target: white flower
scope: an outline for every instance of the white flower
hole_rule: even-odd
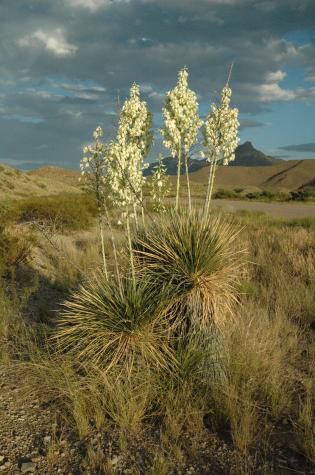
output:
[[[80,163],[81,176],[84,176],[84,182],[87,188],[95,194],[98,201],[99,201],[104,193],[104,179],[106,172],[106,167],[105,156],[107,152],[107,146],[99,141],[103,134],[103,132],[99,125],[92,134],[96,142],[83,148],[84,155]]]
[[[152,120],[151,115],[147,108],[146,102],[140,100],[140,89],[138,85],[134,83],[130,89],[130,98],[124,102],[120,115],[117,137],[117,141],[121,143],[131,142],[137,145],[141,151],[143,158],[147,155],[153,142],[153,134],[151,130],[152,124]]]
[[[212,105],[211,110],[206,119],[203,134],[204,139],[203,144],[205,148],[205,154],[208,161],[217,160],[218,158],[222,158],[223,165],[228,165],[229,162],[235,159],[235,150],[239,142],[238,131],[239,125],[237,108],[230,108],[230,100],[232,92],[228,86],[225,86],[222,91],[221,96],[221,103],[219,107],[214,104]]]
[[[144,161],[149,151],[153,141],[153,134],[151,130],[151,115],[148,110],[145,102],[140,100],[140,91],[138,85],[133,84],[130,90],[130,98],[126,100],[122,108],[119,121],[117,136],[116,140],[111,144],[109,152],[106,157],[107,167],[107,182],[111,189],[111,197],[113,204],[117,207],[122,207],[127,208],[134,204],[139,205],[142,199],[142,188],[146,178],[143,175],[143,171],[146,167]]]
[[[199,119],[198,112],[198,104],[196,94],[188,88],[188,72],[185,67],[178,73],[178,82],[175,88],[171,91],[167,93],[165,104],[163,108],[164,127],[160,131],[163,137],[163,143],[166,148],[170,149],[173,157],[177,156],[181,147],[187,154],[190,149],[197,141],[197,137],[198,131],[203,122]]]

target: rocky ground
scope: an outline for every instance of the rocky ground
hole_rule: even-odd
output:
[[[41,406],[39,401],[31,395],[25,396],[22,390],[21,382],[17,375],[13,377],[11,368],[0,368],[0,473],[7,474],[33,473],[38,474],[60,474],[67,475],[81,473],[79,469],[81,454],[74,441],[69,441],[66,434],[61,434],[56,430],[54,416],[50,409]]]

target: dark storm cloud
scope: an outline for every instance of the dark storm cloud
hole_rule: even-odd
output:
[[[216,99],[226,79],[229,66],[235,60],[232,78],[234,103],[245,113],[258,113],[269,109],[275,101],[312,100],[315,95],[312,79],[315,74],[315,41],[297,42],[288,39],[289,33],[297,31],[309,32],[315,27],[315,2],[311,0],[280,0],[276,1],[248,0],[59,0],[31,0],[24,2],[2,0],[0,6],[0,160],[4,157],[20,160],[23,155],[35,160],[57,163],[66,158],[72,165],[78,158],[78,148],[89,139],[91,130],[100,122],[112,136],[118,95],[123,101],[133,80],[142,85],[143,95],[154,112],[160,111],[165,92],[175,84],[178,69],[187,64],[191,72],[191,85],[198,93],[203,115],[211,102]],[[287,66],[304,68],[310,83],[308,88],[302,87],[289,88],[282,85],[285,76],[283,71]],[[265,124],[250,119],[242,122],[242,127],[259,127]],[[13,143],[6,136],[13,127],[19,139]]]
[[[279,147],[279,149],[288,151],[299,152],[315,152],[315,143],[306,143],[304,144],[296,144],[285,146]]]
[[[256,128],[263,127],[267,126],[268,124],[265,123],[260,121],[247,119],[240,119],[240,129],[252,128]]]

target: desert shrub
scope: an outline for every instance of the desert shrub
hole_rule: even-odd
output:
[[[263,190],[260,195],[262,198],[270,200],[274,200],[276,198],[277,194],[278,193],[268,190]]]
[[[260,198],[261,194],[260,192],[250,192],[245,194],[246,198],[251,200],[258,199]]]
[[[214,199],[232,199],[237,197],[237,192],[235,191],[222,188],[219,188],[216,192],[215,190],[214,196],[213,194]]]
[[[167,368],[171,363],[173,359],[167,340],[167,333],[169,329],[165,326],[165,313],[162,289],[149,280],[144,278],[135,281],[129,278],[124,278],[120,281],[108,281],[102,273],[92,279],[69,299],[64,304],[64,310],[58,320],[58,328],[56,336],[61,348],[74,355],[80,360],[86,363],[92,363],[107,371],[114,370],[121,367],[125,372],[129,373],[142,361],[157,368]]]
[[[305,188],[293,191],[290,194],[290,199],[294,201],[306,201],[315,199],[315,192],[314,188],[308,187]]]
[[[190,214],[187,209],[183,209],[176,213],[172,209],[168,215],[154,222],[144,230],[137,232],[133,242],[137,270],[140,273],[148,275],[162,288],[168,284],[177,324],[200,327],[211,322],[222,323],[229,312],[231,315],[231,308],[237,293],[236,288],[242,260],[242,253],[235,244],[238,232],[232,222],[208,215],[196,210]]]
[[[60,231],[77,230],[87,228],[93,224],[93,219],[96,215],[96,206],[93,199],[89,195],[79,194],[74,195],[68,194],[44,197],[34,197],[19,201],[16,204],[17,211],[21,222],[37,221],[43,223],[54,226],[54,228]]]
[[[11,276],[16,273],[17,267],[21,264],[27,262],[30,256],[30,253],[33,242],[33,239],[29,236],[14,234],[9,232],[4,226],[0,226],[0,278],[7,277]]]

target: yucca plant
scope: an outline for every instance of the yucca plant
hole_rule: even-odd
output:
[[[54,337],[58,339],[61,351],[69,352],[85,364],[95,365],[106,372],[113,370],[117,375],[121,371],[125,374],[131,374],[133,369],[145,364],[156,369],[165,369],[174,363],[173,355],[168,343],[167,330],[165,323],[165,313],[163,305],[164,300],[161,296],[162,288],[147,278],[135,279],[124,278],[120,282],[113,280],[109,283],[103,275],[94,277],[86,286],[80,288],[69,300],[64,303],[64,309],[59,318],[57,331]]]
[[[161,289],[167,284],[174,317],[177,323],[186,325],[190,329],[199,329],[212,323],[219,325],[223,323],[227,315],[232,313],[232,304],[236,300],[238,280],[243,261],[243,252],[237,248],[236,239],[239,231],[232,222],[219,216],[207,215],[196,209],[192,212],[184,208],[178,211],[170,210],[169,215],[164,215],[163,219],[154,221],[147,229],[140,231],[135,235],[133,245],[137,271],[141,274],[150,276]]]

